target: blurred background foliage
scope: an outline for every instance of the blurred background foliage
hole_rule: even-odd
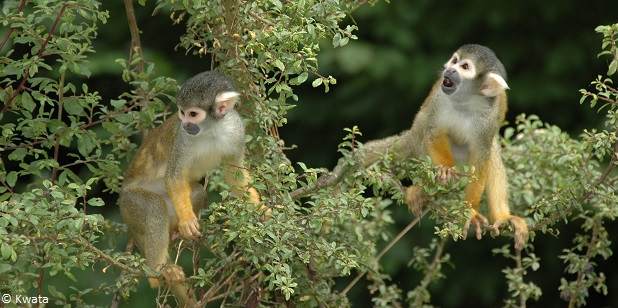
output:
[[[442,65],[461,44],[478,43],[492,48],[506,67],[510,86],[508,122],[512,124],[519,113],[536,114],[544,121],[555,124],[575,137],[585,128],[601,127],[605,118],[586,105],[580,105],[580,88],[588,88],[591,81],[607,70],[607,64],[595,57],[600,51],[600,35],[593,31],[596,26],[616,22],[618,5],[615,0],[589,1],[439,1],[420,0],[380,2],[374,6],[367,5],[354,12],[346,23],[359,25],[358,39],[341,48],[333,48],[331,42],[325,40],[321,47],[319,73],[324,76],[332,75],[338,81],[326,94],[323,87],[313,88],[308,81],[295,91],[299,98],[297,106],[288,113],[288,124],[278,130],[288,146],[295,146],[286,153],[292,162],[302,161],[311,167],[333,168],[339,156],[336,149],[344,134],[343,128],[357,125],[363,133],[362,142],[395,134],[409,127],[415,114],[428,92]],[[510,264],[503,258],[494,258],[491,249],[499,246],[496,241],[510,243],[510,238],[487,239],[480,241],[461,241],[449,243],[453,267],[446,266],[442,272],[450,279],[437,281],[431,287],[433,304],[446,307],[469,305],[490,307],[498,304],[507,292],[502,269]],[[176,47],[185,29],[183,25],[173,25],[166,11],[152,15],[156,4],[149,0],[145,6],[135,6],[145,58],[156,64],[157,75],[171,77],[181,82],[193,75],[210,67],[208,59],[185,53],[184,49]],[[109,21],[99,29],[99,35],[93,43],[96,54],[89,56],[91,76],[86,80],[90,88],[98,90],[104,102],[114,99],[131,88],[119,78],[123,67],[110,64],[119,58],[126,58],[131,43],[123,1],[102,1],[102,9],[110,12]],[[575,231],[556,225],[562,231],[559,237],[548,237],[536,242],[536,253],[543,261],[543,270],[529,273],[528,278],[543,288],[543,296],[533,306],[560,306],[558,286],[563,273],[562,261],[556,257],[563,247],[568,247]],[[408,266],[414,245],[427,246],[433,236],[433,225],[423,222],[420,227],[409,233],[382,259],[381,266],[404,291],[415,286],[420,276]],[[618,306],[618,274],[608,262],[599,264],[598,270],[606,273],[609,290],[607,297],[590,292],[589,307]],[[409,222],[411,216],[404,207],[396,207],[394,217],[399,220],[393,227],[393,235]],[[360,308],[367,302],[365,286],[356,286],[347,296]],[[115,207],[107,205],[105,216],[120,220]],[[114,204],[116,195],[102,193],[107,204]],[[617,223],[607,223],[610,234],[618,234]],[[349,282],[342,278],[341,289]],[[124,243],[116,243],[120,250]]]

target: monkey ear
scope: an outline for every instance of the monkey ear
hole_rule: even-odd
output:
[[[215,98],[215,106],[214,110],[217,117],[221,117],[228,113],[229,111],[233,109],[237,101],[240,94],[237,92],[231,91],[226,92],[222,92],[218,94]]]
[[[498,95],[505,90],[510,88],[509,87],[503,77],[495,73],[489,73],[486,77],[482,85],[480,90],[481,94],[487,97],[494,97]]]

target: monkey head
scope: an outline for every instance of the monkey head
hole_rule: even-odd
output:
[[[509,88],[506,82],[506,72],[503,65],[498,59],[492,50],[484,46],[472,44],[468,44],[460,47],[453,55],[449,61],[444,64],[445,68],[442,73],[442,80],[441,89],[443,93],[449,96],[456,101],[462,100],[466,100],[472,95],[481,95],[489,98],[494,97]]]
[[[212,71],[208,71],[199,74],[187,80],[182,86],[177,96],[178,114],[181,121],[181,127],[187,134],[195,136],[212,128],[215,124],[229,113],[233,108],[238,99],[239,95],[235,88],[231,79],[225,75]]]

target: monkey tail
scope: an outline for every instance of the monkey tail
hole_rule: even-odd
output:
[[[197,301],[195,297],[194,291],[185,283],[177,283],[170,286],[171,291],[178,302],[178,307],[190,308],[197,307]]]

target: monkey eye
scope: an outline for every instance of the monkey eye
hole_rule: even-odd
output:
[[[195,117],[199,114],[198,113],[194,111],[190,111],[192,112],[189,112],[189,116],[191,117]]]
[[[469,69],[469,64],[465,63],[460,66],[465,70]]]
[[[457,58],[452,58],[454,59],[450,62],[453,64],[457,64],[458,61]]]

